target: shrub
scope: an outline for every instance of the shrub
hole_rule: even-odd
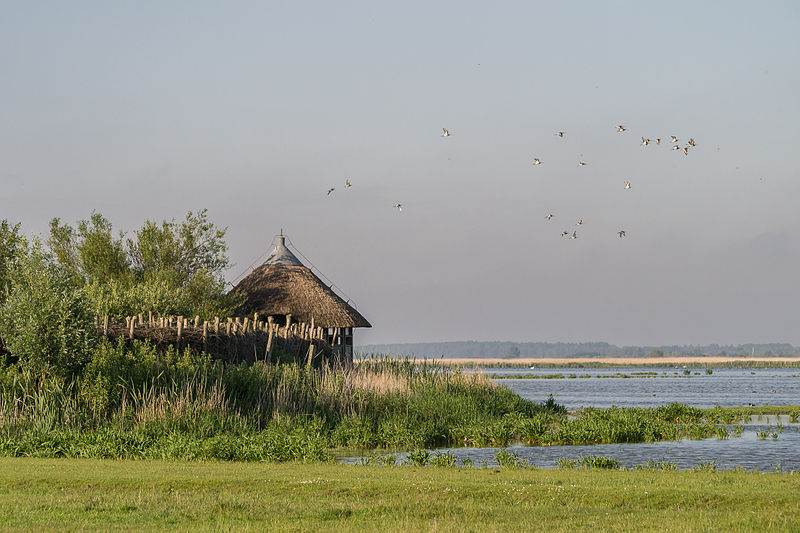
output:
[[[518,454],[509,451],[505,449],[501,449],[495,454],[495,459],[499,466],[506,468],[518,468],[526,466],[526,461],[520,458]]]
[[[432,466],[445,467],[454,467],[457,462],[457,458],[450,451],[445,453],[438,453],[431,456],[428,463]]]
[[[7,299],[0,309],[0,333],[9,351],[19,359],[21,365],[37,372],[49,373],[63,377],[75,375],[87,360],[96,337],[90,307],[83,291],[75,285],[75,279],[68,271],[56,264],[36,244],[15,266],[11,275],[11,290]]]
[[[406,464],[417,466],[423,466],[427,465],[430,458],[430,454],[427,450],[419,449],[409,452],[406,459]]]

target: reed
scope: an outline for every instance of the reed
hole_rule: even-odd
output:
[[[317,368],[294,364],[226,364],[190,350],[160,352],[144,341],[101,343],[82,374],[70,380],[40,375],[11,366],[0,370],[0,455],[132,458],[271,460],[330,460],[333,449],[409,449],[444,446],[506,446],[516,443],[540,445],[650,442],[688,438],[729,437],[730,429],[715,424],[729,423],[752,412],[719,408],[705,410],[674,404],[653,409],[634,408],[584,409],[571,418],[552,397],[542,404],[525,400],[479,373],[462,373],[432,362],[373,358],[354,366]]]

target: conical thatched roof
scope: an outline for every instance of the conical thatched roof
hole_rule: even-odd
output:
[[[247,295],[247,301],[239,308],[239,314],[245,315],[257,312],[262,316],[291,314],[298,321],[310,323],[313,316],[315,325],[326,327],[371,327],[370,323],[354,308],[337,295],[308,268],[301,263],[297,258],[285,245],[285,237],[280,236],[277,244],[265,263],[257,268],[236,285],[235,290],[240,290]]]

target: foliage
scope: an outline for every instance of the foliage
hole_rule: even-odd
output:
[[[0,221],[0,305],[4,302],[10,290],[11,278],[11,273],[19,260],[25,253],[27,245],[26,240],[20,230],[21,224],[12,225],[6,220]]]
[[[577,458],[568,459],[562,457],[557,460],[557,467],[561,469],[573,469],[577,468],[592,469],[619,470],[621,467],[619,461],[613,458],[605,456],[585,456],[581,455]]]
[[[454,467],[457,463],[457,459],[455,455],[450,452],[446,452],[444,453],[437,453],[430,456],[429,463],[431,466],[442,467]]]
[[[407,454],[406,463],[410,465],[417,466],[425,466],[428,464],[430,457],[430,453],[426,450],[422,449],[418,449],[412,451]]]
[[[11,277],[11,289],[7,299],[0,308],[0,332],[9,351],[18,358],[22,366],[37,373],[51,373],[62,376],[74,375],[87,360],[94,341],[93,320],[88,301],[82,289],[76,286],[69,272],[51,260],[37,244],[14,266]]]
[[[527,466],[527,461],[520,458],[518,454],[509,451],[505,449],[500,449],[495,455],[495,460],[499,466],[506,468],[519,468]]]
[[[179,225],[174,221],[164,221],[160,225],[148,220],[140,230],[136,232],[136,240],[128,239],[128,246],[135,271],[144,276],[166,270],[177,272],[183,281],[190,279],[196,272],[204,271],[213,276],[219,275],[231,265],[226,253],[228,248],[224,240],[228,228],[220,229],[208,220],[207,210],[203,209],[196,214],[189,212],[183,222]]]
[[[51,221],[48,245],[60,265],[83,283],[95,314],[120,317],[150,311],[164,315],[198,315],[207,319],[215,316],[228,317],[245,300],[241,294],[227,292],[223,273],[230,265],[224,238],[227,230],[218,228],[209,220],[205,209],[195,214],[190,211],[183,222],[165,221],[160,224],[149,220],[134,234],[135,238],[125,238],[124,233],[114,236],[111,223],[99,213],[93,212],[88,220],[79,221],[76,228],[62,223],[57,217]]]
[[[315,446],[325,450],[337,448],[396,448],[417,449],[440,446],[507,446],[516,442],[537,445],[649,442],[729,435],[732,430],[710,423],[719,413],[675,404],[653,409],[635,408],[585,409],[575,417],[566,417],[562,407],[551,401],[541,404],[527,401],[481,376],[447,372],[437,365],[416,365],[407,361],[376,361],[345,369],[311,368],[290,364],[227,365],[191,350],[159,352],[147,342],[118,340],[116,344],[102,342],[93,350],[91,360],[74,380],[52,377],[44,379],[27,369],[10,366],[0,377],[0,440],[9,439],[3,453],[31,453],[34,445],[52,437],[77,454],[101,453],[91,434],[118,441],[113,431],[129,432],[144,440],[140,447],[110,448],[129,451],[131,457],[155,457],[165,437],[206,441],[214,436],[249,441],[279,423],[292,434],[297,446]],[[179,446],[180,453],[193,457],[229,457],[222,447],[192,454]],[[311,457],[317,453],[313,447],[296,452],[297,457]],[[253,457],[241,450],[234,453],[237,458]]]

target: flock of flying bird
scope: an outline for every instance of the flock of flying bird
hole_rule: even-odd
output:
[[[696,143],[694,139],[690,138],[686,147],[681,147],[678,143],[679,139],[675,136],[671,136],[670,142],[673,144],[673,150],[681,150],[688,156],[689,149],[695,147]],[[657,145],[661,144],[662,138],[649,139],[651,138],[642,137],[641,146],[647,146],[653,143]],[[563,231],[561,234],[562,237],[568,237],[571,239],[578,239],[577,229],[571,233],[568,231]],[[627,131],[624,125],[617,125],[616,127],[618,134]],[[629,180],[624,180],[624,189],[629,190],[633,188]],[[542,160],[538,157],[533,159],[533,165],[537,166],[542,164]],[[620,238],[626,237],[626,230],[619,230],[617,233]],[[559,131],[554,134],[562,139],[567,133],[563,131]],[[554,215],[549,212],[545,217],[548,221],[552,219]],[[578,166],[583,167],[588,164],[584,161],[579,161]],[[576,225],[580,226],[584,224],[583,219],[577,221]]]
[[[681,150],[687,156],[690,148],[695,148],[697,142],[692,138],[689,139],[686,146],[682,147],[678,144],[679,140],[676,136],[670,136],[670,142],[672,145],[672,150],[676,151]],[[641,146],[649,146],[652,142],[656,145],[660,145],[663,139],[659,138],[651,139],[642,136]],[[560,236],[578,239],[577,231],[573,231],[571,234],[567,231],[563,231]],[[453,134],[446,128],[442,128],[443,132],[441,137],[449,137]],[[617,125],[616,127],[618,134],[627,131],[624,125]],[[624,189],[627,190],[633,189],[629,180],[624,180]],[[533,159],[533,165],[537,166],[542,164],[542,160],[538,157]],[[403,203],[397,203],[392,206],[402,213]],[[567,133],[563,131],[558,131],[554,134],[562,139]],[[619,230],[617,233],[621,239],[626,236],[626,230]],[[348,177],[345,181],[345,188],[350,188],[352,185]],[[549,212],[545,217],[548,221],[552,219],[554,215]],[[578,166],[583,167],[588,164],[584,161],[579,161]],[[336,187],[332,187],[327,192],[327,196],[335,191]],[[583,219],[579,219],[576,224],[579,226],[583,225]]]

